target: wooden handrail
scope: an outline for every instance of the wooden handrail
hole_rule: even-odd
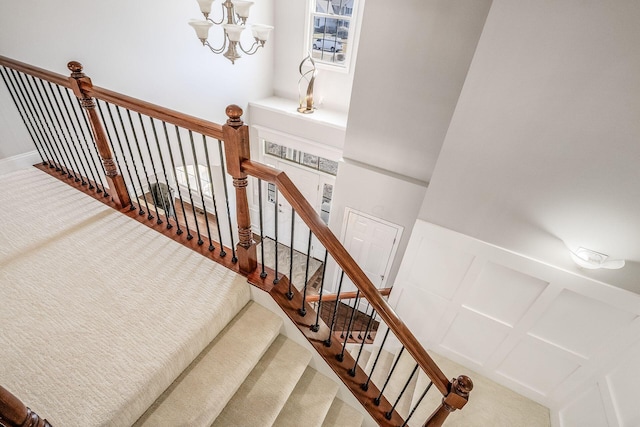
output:
[[[333,233],[285,173],[276,169],[251,160],[243,160],[241,169],[247,174],[276,185],[279,191],[291,205],[299,216],[328,251],[339,266],[352,281],[386,324],[393,332],[409,353],[430,378],[441,393],[446,396],[450,392],[451,383],[407,327],[384,299],[380,293]]]
[[[96,86],[92,86],[89,82],[80,82],[80,89],[87,95],[154,118],[217,139],[223,139],[222,125],[205,120],[138,99]],[[18,61],[0,55],[0,65],[31,75],[67,88],[72,88],[69,77]]]
[[[110,103],[166,122],[216,139],[223,139],[222,125],[202,119],[131,97],[96,86],[87,86],[83,84],[80,87],[90,95],[96,98]]]
[[[351,299],[355,299],[357,295],[357,292],[352,291],[350,292],[346,292],[339,294],[322,294],[322,302],[328,302],[338,300]],[[307,295],[305,301],[310,303],[314,302],[318,302],[320,299],[320,295],[319,294],[315,295]],[[382,296],[388,296],[390,293],[392,288],[383,288],[378,290]]]
[[[64,87],[71,88],[70,83],[67,76],[59,74],[37,67],[18,61],[0,55],[0,65],[37,77],[41,79],[46,80]]]

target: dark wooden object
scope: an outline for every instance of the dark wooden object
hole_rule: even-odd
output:
[[[96,103],[94,99],[82,90],[80,83],[91,86],[91,80],[82,71],[82,65],[78,62],[72,61],[68,63],[68,69],[72,72],[69,78],[69,82],[74,93],[80,100],[82,106],[86,111],[97,148],[106,172],[106,179],[114,202],[121,208],[130,205],[130,200],[123,177],[118,171],[114,161],[112,152],[102,123],[96,110]]]
[[[240,271],[246,275],[256,270],[257,266],[257,254],[256,247],[251,230],[251,221],[246,188],[248,184],[247,175],[242,169],[242,162],[250,158],[249,143],[249,133],[248,128],[243,122],[241,118],[243,111],[238,105],[231,105],[226,108],[226,113],[229,118],[223,128],[225,152],[227,171],[233,178],[233,182],[236,192],[236,209],[239,241],[236,250]]]
[[[0,385],[0,424],[4,425],[7,427],[52,427],[46,419],[41,418],[34,412],[23,404],[19,399],[6,389]]]

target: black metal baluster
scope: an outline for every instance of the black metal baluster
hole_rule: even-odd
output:
[[[356,293],[355,301],[350,318],[348,327],[346,332],[346,336],[343,341],[343,343],[342,350],[340,354],[336,356],[337,360],[341,362],[344,360],[344,355],[346,347],[346,345],[348,341],[354,317],[359,300],[360,290],[358,289]]]
[[[94,184],[98,186],[98,181],[96,177],[99,173],[97,165],[93,156],[85,133],[80,121],[77,109],[80,107],[72,101],[75,97],[72,98],[70,89],[66,89],[67,98],[71,107],[71,111],[73,111],[75,119],[75,123],[77,123],[77,128],[72,120],[72,126],[75,132],[81,147],[82,145],[77,129],[79,128],[82,134],[85,145],[87,151],[83,150],[92,180],[89,180],[89,185],[88,187],[90,190],[95,188]],[[102,191],[98,187],[98,192]],[[80,114],[84,114],[82,110]],[[90,157],[91,162],[88,161]],[[94,176],[94,169],[96,173]]]
[[[27,87],[21,73],[17,73],[15,70],[11,70],[11,74],[13,75],[13,79],[26,105],[33,122],[43,144],[47,149],[50,158],[53,162],[53,166],[56,171],[62,171],[61,167],[61,163],[58,158],[57,154],[54,150],[48,136],[45,132],[41,119],[37,113],[33,101],[33,95],[29,96]]]
[[[299,313],[302,317],[306,315],[306,306],[305,308],[309,272],[310,256],[312,239],[313,235],[311,230],[309,230],[309,234],[307,252],[305,272],[305,277],[303,289],[303,295],[301,308],[299,309]],[[293,208],[292,211],[293,213]]]
[[[316,316],[316,320],[314,325],[312,325],[310,329],[314,332],[319,332],[319,326],[320,314],[322,307],[322,300],[324,284],[325,277],[326,267],[328,256],[328,252],[325,248],[325,253],[323,265],[322,270],[322,275],[319,296],[318,303],[316,311],[317,311]]]
[[[76,182],[80,181],[76,174],[73,163],[71,160],[58,131],[58,127],[56,127],[51,112],[53,109],[49,96],[43,81],[32,76],[31,77],[32,81],[33,81],[39,96],[40,96],[42,107],[46,115],[45,121],[55,141],[58,149],[61,153],[64,161],[66,162],[65,167],[67,170],[67,174],[69,178],[73,178]]]
[[[263,229],[263,212],[262,189],[262,180],[258,178],[258,186],[259,208],[259,220],[260,232],[261,246],[260,244],[261,250],[261,270],[260,277],[264,279],[267,275],[265,270],[264,247],[265,245]]]
[[[203,135],[203,144],[205,152],[205,156],[207,165],[207,170],[209,178],[211,185],[211,190],[214,209],[214,214],[216,219],[216,223],[217,231],[219,239],[220,249],[219,255],[222,257],[226,256],[226,251],[224,250],[224,246],[222,237],[219,217],[215,192],[214,183],[212,176],[212,172],[209,153],[208,150],[208,146],[205,135]],[[263,268],[264,271],[264,265]]]
[[[8,77],[8,72],[4,66],[0,70],[5,70],[0,72],[0,74],[15,105],[28,132],[42,160],[42,164],[52,166],[45,158],[42,151],[40,146],[41,142],[36,140],[32,131],[31,127],[27,123],[27,118],[31,125],[31,119],[27,114],[21,99],[17,98],[17,92],[16,92],[12,81],[10,88]],[[5,72],[7,75],[5,78]]]
[[[346,316],[346,314],[343,321],[343,325],[341,331],[340,337],[341,339],[345,339],[345,336],[346,328],[349,316]],[[346,304],[344,304],[344,305],[349,307],[350,309],[350,306]],[[348,309],[345,310],[348,312]]]
[[[391,409],[385,413],[385,417],[386,419],[391,420],[393,412],[403,395],[411,381],[417,370],[419,365],[417,364],[416,364],[411,374],[395,401]]]
[[[166,125],[166,122],[162,121],[165,138],[169,154],[170,160],[174,174],[178,173],[177,172],[173,155],[170,143],[170,141]],[[184,202],[182,196],[179,184],[176,177],[176,182],[178,190],[178,194],[180,201],[182,211],[185,222],[185,227],[187,232],[188,240],[192,240],[192,237],[188,223],[186,213],[184,206]],[[177,219],[177,211],[176,214],[176,219],[177,229],[176,233],[179,235],[183,233],[181,228]],[[187,175],[185,170],[185,177],[188,181]]]
[[[229,205],[229,199],[227,186],[226,171],[224,156],[222,145],[222,141],[218,140],[219,153],[221,164],[221,170],[226,204],[228,221],[229,225],[229,229],[231,242],[232,256],[232,262],[236,264],[237,259],[234,240],[233,235],[233,228],[231,218],[231,213]]]
[[[59,147],[54,143],[52,133],[49,124],[46,119],[36,95],[36,90],[30,80],[28,75],[19,74],[26,88],[28,87],[30,91],[30,99],[43,132],[43,135],[46,135],[46,138],[53,153],[55,153],[57,166],[56,171],[60,171],[60,173],[71,177],[71,174],[66,169]]]
[[[162,152],[160,145],[154,120],[152,117],[149,117],[156,145],[160,159],[160,163],[168,193],[169,197],[169,206],[164,206],[165,200],[162,196],[163,206],[164,211],[165,209],[165,216],[167,224],[166,228],[170,230],[173,226],[170,221],[170,213],[173,212],[176,216],[174,219],[179,230],[179,225],[177,221],[177,215],[175,210],[174,197],[171,197],[171,188],[169,184],[168,176],[166,171],[164,158]]]
[[[405,420],[401,427],[406,427],[408,424],[408,422],[412,417],[420,404],[434,383],[430,381],[428,385],[414,406]]]
[[[143,156],[141,151],[140,146],[137,135],[131,115],[130,110],[125,108],[129,122],[133,138],[135,143],[142,167],[144,175],[148,185],[148,190],[151,187],[145,164]],[[145,204],[147,211],[147,219],[150,220],[155,219],[150,210],[145,193],[142,182],[140,182],[140,186],[143,200]],[[132,153],[132,158],[135,166],[135,159]],[[138,174],[138,180],[140,181],[140,178]]]
[[[350,376],[354,377],[356,373],[356,368],[357,366],[363,350],[364,348],[365,343],[364,339],[360,345],[360,348],[354,364],[354,365],[350,371],[348,372]],[[372,309],[372,314],[369,318],[369,320],[366,327],[365,336],[369,332],[374,312],[375,314],[375,309]]]
[[[120,124],[123,136],[126,143],[134,171],[136,177],[142,193],[142,198],[148,212],[148,206],[144,192],[143,185],[140,178],[137,168],[135,159],[127,133],[122,116],[121,111],[121,107],[116,105],[115,107],[116,111]],[[146,213],[141,204],[136,190],[135,189],[135,183],[132,181],[134,193],[139,209],[138,214],[143,215]]]
[[[289,275],[289,280],[288,291],[286,297],[290,300],[292,300],[294,295],[292,291],[293,281],[293,273],[294,251],[294,246],[295,224],[295,211],[292,207],[291,224],[290,252]]]
[[[338,286],[335,305],[329,332],[328,338],[324,342],[325,347],[330,347],[332,343],[332,338],[339,308],[340,301],[340,297],[341,289],[344,277],[344,271],[341,271],[341,274]],[[323,278],[324,281],[324,275]]]
[[[62,115],[63,121],[74,148],[78,156],[79,163],[83,171],[83,175],[81,175],[82,181],[82,185],[87,185],[87,182],[83,179],[86,177],[87,181],[91,180],[89,174],[85,165],[82,161],[80,154],[81,151],[88,167],[88,162],[86,153],[80,141],[77,130],[74,125],[68,106],[64,99],[62,88],[58,85],[56,85],[58,93],[58,98],[63,107],[66,115]],[[74,134],[72,134],[71,130],[73,128]],[[75,134],[75,141],[73,136]],[[79,146],[80,150],[77,150]]]
[[[189,133],[194,162],[194,166],[200,190],[201,201],[203,208],[208,239],[210,244],[208,250],[212,252],[215,248],[212,241],[209,222],[209,218],[206,207],[204,196],[204,190],[202,184],[202,180],[200,174],[199,168],[199,164],[193,138],[191,130]],[[211,189],[214,183],[210,182],[210,187]]]
[[[92,129],[88,121],[86,112],[85,113],[80,100],[76,97],[76,104],[83,113],[79,115],[83,120],[85,127],[80,126],[81,129],[88,147],[89,146],[88,141],[91,141],[94,149],[93,153],[89,148],[89,152],[94,160],[94,164],[96,167],[96,172],[98,180],[96,182],[97,192],[99,193],[104,192],[104,197],[108,196],[100,171],[106,176],[106,171],[95,141]],[[97,163],[95,160],[96,156],[98,159]],[[101,185],[103,189],[99,189]],[[88,133],[89,138],[86,137]],[[97,167],[99,163],[100,168]]]
[[[158,179],[156,170],[155,165],[151,151],[145,127],[142,119],[142,115],[138,112],[138,116],[144,139],[152,168],[153,174],[157,183]],[[159,226],[163,223],[156,204],[156,200],[154,198],[153,203],[156,214],[156,222]],[[151,185],[147,175],[147,180],[149,188],[149,193],[153,196]],[[145,170],[145,176],[146,174],[146,168]],[[143,163],[144,166],[144,160]]]
[[[374,405],[379,406],[383,393],[391,378],[400,359],[405,348],[403,345],[396,359],[393,364],[391,369],[379,394],[377,398],[374,399]]]
[[[389,335],[390,330],[391,329],[387,328],[381,344],[377,355],[372,366],[372,367],[371,371],[370,371],[366,382],[361,385],[361,388],[365,391],[367,391],[372,377],[376,367],[379,359],[383,350],[384,345]]]
[[[275,187],[274,208],[274,235],[275,239],[274,252],[275,256],[274,260],[275,268],[275,277],[272,284],[278,284],[279,280],[278,271],[279,262],[278,264],[278,216],[279,210],[278,206],[279,194],[277,187]],[[291,298],[293,297],[293,293],[291,293]],[[290,278],[291,283],[292,278]]]
[[[193,200],[189,177],[188,170],[185,160],[185,158],[178,126],[175,126],[176,134],[178,142],[178,146],[185,174],[188,192],[189,197],[192,209],[193,216],[197,234],[198,236],[198,246],[203,244],[197,219],[195,210],[196,208]],[[189,131],[190,137],[191,135],[191,131]],[[198,166],[195,164],[194,168]],[[187,239],[190,239],[189,235]],[[201,183],[196,183],[199,185]]]
[[[60,141],[60,143],[68,157],[73,168],[73,173],[75,182],[84,182],[84,179],[79,178],[78,175],[82,176],[75,154],[78,155],[72,149],[66,134],[64,133],[59,117],[61,114],[61,108],[53,90],[53,84],[47,81],[49,88],[48,92],[43,80],[40,80],[41,85],[47,99],[53,119],[55,119],[54,125],[57,124],[54,128],[56,135]],[[52,101],[52,97],[55,101],[57,106],[57,111]],[[69,137],[71,136],[69,132]]]
[[[365,308],[365,312],[364,310],[365,315],[367,315],[370,305],[369,301],[367,299],[367,305]],[[357,338],[361,340],[363,340],[362,331],[361,329],[360,331],[359,329]],[[365,338],[367,334],[365,332]],[[369,321],[368,324],[371,320],[371,317]]]
[[[135,200],[139,203],[137,192],[135,189],[135,185],[123,147],[121,140],[112,112],[112,110],[109,104],[105,102],[105,107],[108,112],[115,138],[121,153],[127,174],[128,175],[131,187],[134,193]],[[111,141],[111,137],[108,130],[108,126],[106,126],[106,121],[101,108],[99,100],[97,104],[100,115],[102,120],[105,125],[105,129],[108,137]],[[136,208],[133,202],[134,199],[130,197],[130,211],[135,210]],[[114,147],[114,153],[116,152],[114,143],[110,144]]]

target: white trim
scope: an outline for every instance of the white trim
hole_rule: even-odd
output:
[[[36,150],[24,153],[10,157],[2,159],[0,159],[0,175],[4,175],[18,170],[27,168],[36,164],[41,163],[41,159]]]

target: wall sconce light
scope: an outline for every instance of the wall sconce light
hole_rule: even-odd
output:
[[[250,26],[254,38],[254,42],[247,50],[242,46],[240,39],[242,32],[247,28],[246,24],[249,14],[249,10],[254,2],[241,0],[225,0],[222,4],[222,17],[218,22],[208,17],[211,12],[212,4],[214,0],[197,0],[201,11],[206,20],[191,20],[189,23],[194,29],[199,40],[214,53],[219,54],[221,53],[234,64],[236,59],[240,58],[239,50],[248,55],[254,55],[259,48],[264,46],[273,27],[266,25],[254,24]],[[215,48],[208,43],[208,35],[209,29],[214,25],[222,25],[224,32],[224,40],[221,48]]]
[[[619,269],[625,266],[625,260],[608,260],[608,255],[581,247],[574,252],[570,251],[573,261],[580,267],[588,269]]]

